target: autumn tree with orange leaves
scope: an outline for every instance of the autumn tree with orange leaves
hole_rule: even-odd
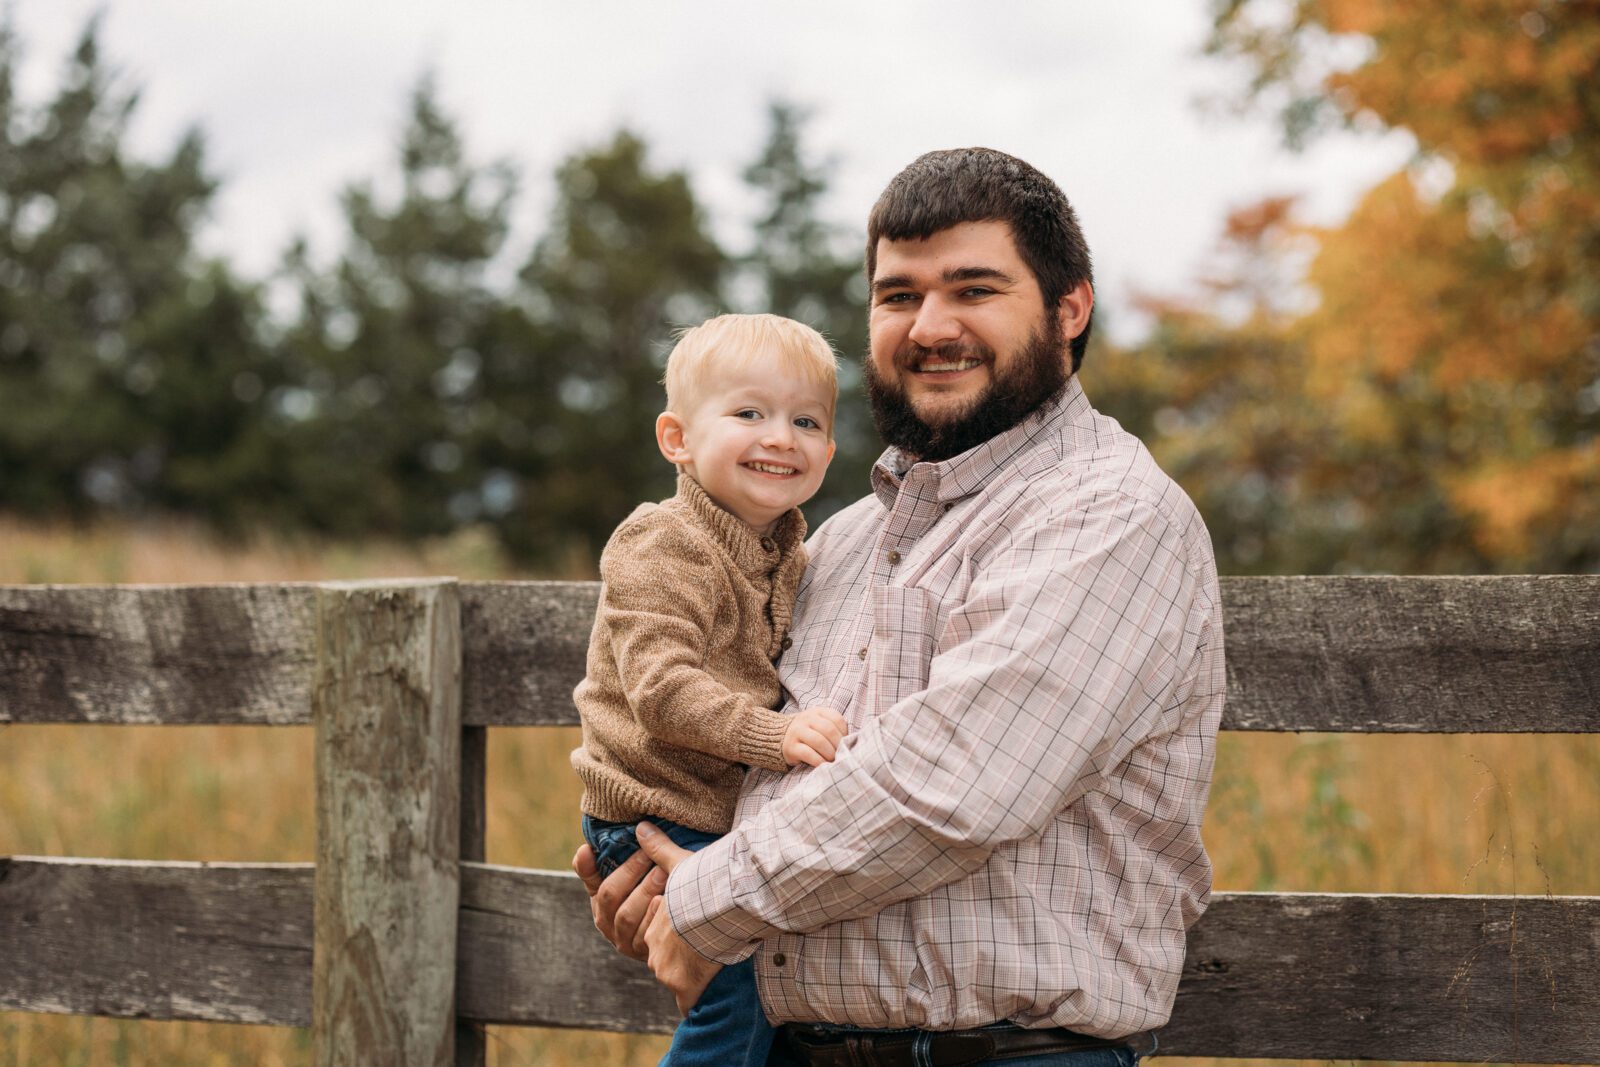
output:
[[[1301,314],[1261,307],[1243,318],[1171,304],[1157,307],[1157,333],[1131,357],[1185,383],[1232,376],[1237,400],[1293,415],[1286,431],[1278,417],[1231,410],[1195,420],[1181,411],[1157,428],[1157,450],[1180,467],[1213,448],[1189,473],[1201,502],[1237,495],[1219,481],[1242,477],[1262,503],[1253,515],[1236,500],[1219,514],[1224,533],[1239,514],[1249,527],[1234,547],[1264,546],[1257,559],[1221,551],[1234,570],[1519,571],[1566,572],[1600,570],[1600,3],[1479,0],[1444,5],[1364,0],[1225,0],[1217,6],[1210,50],[1251,70],[1250,104],[1277,108],[1289,143],[1299,144],[1334,126],[1406,128],[1417,140],[1416,161],[1369,191],[1343,225],[1316,232],[1296,227],[1279,200],[1231,219],[1224,247],[1270,269],[1273,241],[1309,236],[1317,245],[1305,276],[1315,305]],[[1252,364],[1265,357],[1289,364],[1270,372]],[[1234,300],[1247,278],[1224,283]]]

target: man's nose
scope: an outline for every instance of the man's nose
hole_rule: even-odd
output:
[[[950,303],[937,294],[928,294],[922,301],[908,336],[911,341],[925,348],[929,348],[958,339],[962,331],[962,327]]]

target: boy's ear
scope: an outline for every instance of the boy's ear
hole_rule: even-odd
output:
[[[675,412],[665,411],[658,416],[655,425],[656,438],[659,449],[668,462],[678,465],[690,462],[691,458],[685,434],[685,423]]]

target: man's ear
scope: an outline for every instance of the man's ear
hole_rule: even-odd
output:
[[[673,411],[665,411],[658,416],[655,425],[656,441],[661,452],[670,464],[681,465],[690,462],[692,458],[688,446],[684,421]]]
[[[1087,281],[1082,281],[1063,294],[1058,304],[1057,314],[1063,337],[1070,339],[1078,337],[1088,326],[1094,302],[1093,286]]]

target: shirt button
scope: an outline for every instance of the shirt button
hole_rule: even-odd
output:
[[[950,511],[954,506],[953,502],[947,502],[942,505],[943,510],[946,512]]]
[[[787,650],[793,647],[793,641],[791,637],[785,636],[780,643],[780,650]]]
[[[857,654],[859,659],[864,660],[867,658],[868,652],[868,647],[862,647]]]
[[[776,952],[773,957],[773,965],[780,968],[785,966],[787,962],[786,955],[782,952]]]
[[[888,554],[887,559],[892,564],[898,563],[901,559],[901,555],[898,551],[892,550]]]

